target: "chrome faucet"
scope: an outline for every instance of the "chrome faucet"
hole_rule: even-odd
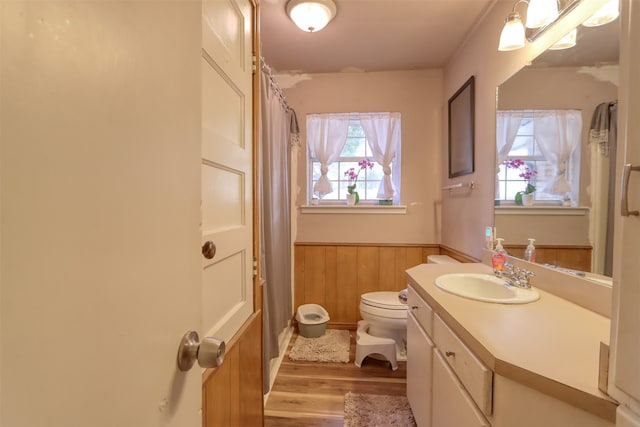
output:
[[[519,268],[509,263],[504,263],[504,271],[496,271],[496,276],[500,278],[504,278],[508,285],[527,289],[531,287],[530,280],[534,276],[534,272]]]

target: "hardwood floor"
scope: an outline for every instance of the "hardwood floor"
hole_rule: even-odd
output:
[[[350,363],[330,363],[295,361],[289,360],[288,354],[297,336],[297,331],[293,335],[265,407],[264,427],[324,427],[343,426],[344,412],[344,396],[347,392],[394,395],[406,395],[406,362],[398,362],[399,367],[396,371],[392,371],[388,362],[366,358],[360,369],[353,363],[355,355],[355,331],[351,331]]]

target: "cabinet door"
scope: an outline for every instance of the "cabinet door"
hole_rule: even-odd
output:
[[[433,386],[432,415],[432,427],[490,427],[490,425],[484,417],[464,388],[454,373],[448,366],[443,357],[437,349],[433,349]]]
[[[640,264],[638,258],[640,247],[640,216],[631,214],[627,216],[619,216],[615,226],[615,243],[618,250],[614,264],[614,312],[612,318],[612,355],[610,371],[613,375],[613,385],[622,391],[610,390],[612,394],[620,403],[631,407],[640,423],[640,315],[638,308],[640,301]],[[640,123],[637,119],[640,113],[640,82],[637,77],[640,70],[640,58],[636,42],[640,36],[640,5],[635,1],[622,2],[623,7],[621,16],[622,34],[620,55],[621,73],[621,88],[627,89],[620,91],[620,126],[618,159],[623,159],[623,163],[635,167],[640,166]],[[640,210],[640,172],[636,169],[625,170],[627,188],[619,189],[618,200],[622,198],[622,204],[628,207],[629,212]]]
[[[407,396],[415,419],[418,427],[431,427],[431,395],[432,385],[431,370],[432,364],[433,344],[427,335],[418,323],[413,314],[409,313],[407,321]]]

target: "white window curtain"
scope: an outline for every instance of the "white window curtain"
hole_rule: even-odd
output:
[[[313,190],[321,196],[331,193],[333,190],[331,183],[327,176],[328,170],[328,166],[335,161],[339,157],[346,142],[348,132],[349,114],[335,114],[311,114],[307,115],[306,126],[307,133],[306,135],[308,147],[311,156],[319,161],[321,166],[321,176],[316,183]]]
[[[499,168],[502,163],[507,160],[510,151],[514,143],[524,114],[524,110],[502,110],[497,111],[496,128],[497,147],[496,154],[496,186],[496,198],[499,198],[499,191],[498,178]]]
[[[533,118],[535,138],[545,157],[555,168],[555,176],[543,190],[548,193],[559,194],[572,193],[573,200],[577,200],[578,185],[572,185],[567,169],[572,156],[581,142],[582,116],[579,110],[549,110],[547,111],[534,111]]]
[[[516,137],[524,114],[524,110],[504,110],[500,111],[497,111],[497,128],[496,132],[497,140],[497,160],[496,169],[507,159]]]
[[[400,187],[400,162],[393,162],[401,157],[399,155],[401,147],[401,114],[397,113],[359,113],[360,121],[375,161],[383,167],[384,175],[378,190],[377,197],[381,199],[393,199],[395,204],[400,204],[400,194],[394,190]]]

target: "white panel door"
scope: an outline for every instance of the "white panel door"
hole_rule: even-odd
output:
[[[0,426],[57,427],[89,426],[98,427],[195,427],[201,425],[201,374],[197,368],[185,373],[177,370],[176,356],[181,336],[189,329],[201,330],[200,178],[201,150],[201,4],[197,1],[0,1],[0,50],[1,208],[1,243]]]
[[[203,258],[202,301],[203,321],[202,328],[208,334],[229,341],[253,311],[252,192],[252,35],[251,4],[246,0],[205,0],[203,4],[202,39],[202,185],[202,243],[209,241],[215,243],[216,253],[212,259]]]
[[[611,386],[614,397],[635,412],[636,422],[640,426],[640,265],[639,261],[640,247],[640,216],[632,214],[628,216],[619,216],[616,225],[616,245],[615,262],[618,269],[614,270],[614,313],[612,325],[612,366],[613,380]],[[622,151],[618,155],[624,164],[640,167],[640,91],[640,55],[638,51],[638,40],[640,40],[640,4],[634,0],[623,2],[621,45],[621,66],[622,88],[619,101],[620,117],[619,147]],[[623,205],[628,206],[629,211],[640,211],[640,170],[629,170],[626,191],[618,186]],[[625,193],[629,196],[626,200],[622,197]]]

